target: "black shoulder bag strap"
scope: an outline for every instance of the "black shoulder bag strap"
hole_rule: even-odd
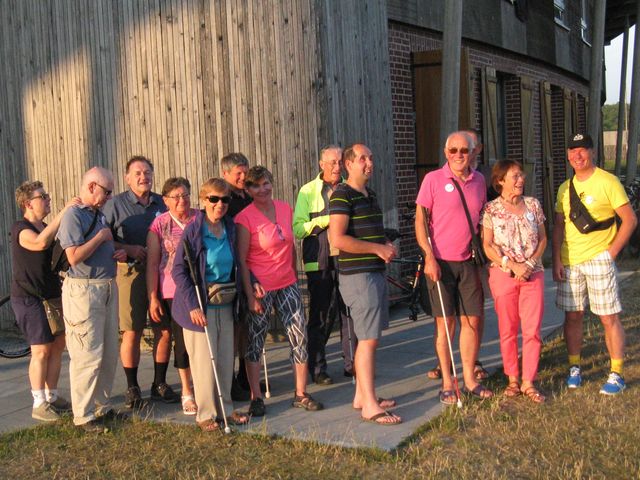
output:
[[[453,183],[455,186],[460,196],[467,220],[471,235],[472,235],[472,241],[477,248],[482,249],[477,233],[473,226],[472,222],[468,208],[465,197],[457,181],[452,178]]]
[[[570,186],[569,190],[570,196],[570,217],[573,222],[573,217],[579,214],[589,222],[590,226],[586,231],[580,233],[587,233],[595,231],[608,229],[615,221],[615,216],[605,220],[597,222],[590,213],[586,207],[582,202],[576,190],[573,182],[575,175],[570,180]],[[579,231],[581,229],[577,227]]]
[[[52,266],[57,267],[64,253],[64,249],[61,248],[57,240],[53,242],[54,248],[52,254],[52,263],[51,261]],[[87,230],[83,234],[83,238],[86,239],[89,234],[93,231],[96,225],[99,214],[99,210],[96,209],[92,222]]]

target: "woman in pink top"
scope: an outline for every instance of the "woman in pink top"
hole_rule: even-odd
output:
[[[295,387],[293,406],[312,411],[321,410],[324,406],[306,393],[307,375],[307,331],[301,296],[297,284],[295,247],[292,226],[292,209],[287,203],[272,199],[272,188],[273,176],[265,167],[257,166],[250,169],[245,180],[245,186],[254,202],[236,215],[235,220],[237,225],[238,263],[250,311],[249,342],[246,358],[246,366],[251,392],[251,402],[249,413],[254,416],[262,416],[266,412],[259,384],[260,366],[260,356],[263,350],[271,308],[275,306],[276,311],[286,330],[291,348],[291,358],[294,365]]]
[[[541,346],[540,330],[544,311],[544,277],[541,259],[547,243],[542,207],[536,198],[523,196],[525,176],[520,163],[510,160],[500,160],[494,166],[492,172],[492,185],[501,196],[485,205],[482,218],[484,251],[492,263],[489,273],[489,283],[497,313],[504,372],[508,377],[509,383],[505,391],[505,396],[512,397],[522,394],[536,403],[543,403],[546,397],[536,389],[533,383],[537,375]],[[522,371],[520,372],[518,361],[518,328],[522,329]]]
[[[182,329],[171,317],[171,304],[176,287],[171,274],[175,252],[185,227],[195,218],[196,210],[190,207],[190,182],[181,176],[167,179],[162,190],[162,195],[168,211],[156,217],[150,227],[147,239],[147,256],[146,279],[150,316],[154,324],[155,362],[165,365],[164,372],[170,359],[172,335],[175,343],[174,354],[174,365],[178,370],[182,386],[181,397],[184,415],[196,415],[197,409],[192,388],[188,354],[185,347]]]

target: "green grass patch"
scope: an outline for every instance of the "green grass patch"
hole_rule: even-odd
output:
[[[206,434],[191,426],[147,422],[140,420],[114,425],[107,434],[85,435],[76,430],[69,419],[57,425],[44,425],[0,436],[0,474],[4,479],[55,478],[283,478],[462,478],[640,478],[639,430],[640,398],[640,282],[636,273],[622,285],[627,347],[625,372],[628,388],[624,394],[615,398],[604,397],[597,392],[606,378],[609,366],[601,327],[597,318],[587,315],[583,356],[584,388],[571,392],[563,386],[567,370],[565,345],[558,336],[546,343],[542,354],[539,384],[550,400],[541,407],[524,398],[507,399],[500,396],[485,402],[467,400],[463,409],[451,408],[421,427],[394,452],[385,452],[374,449],[350,449],[309,442],[294,441],[263,435],[238,435]],[[487,380],[489,387],[499,392],[507,385],[500,373]],[[638,260],[623,260],[620,269],[637,271]]]

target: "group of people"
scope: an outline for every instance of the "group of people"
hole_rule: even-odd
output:
[[[383,426],[401,423],[395,400],[377,397],[375,389],[376,352],[382,331],[388,324],[388,298],[384,267],[397,255],[397,248],[385,237],[383,213],[370,184],[374,167],[373,154],[365,144],[355,144],[345,149],[332,144],[320,151],[319,175],[300,188],[295,208],[273,197],[273,174],[263,166],[250,167],[246,156],[234,152],[221,159],[222,178],[210,178],[199,187],[200,210],[192,207],[190,182],[181,176],[167,179],[160,194],[153,193],[153,163],[144,156],[131,157],[126,166],[127,190],[113,197],[113,173],[97,166],[84,173],[80,193],[47,225],[43,220],[50,212],[50,198],[41,182],[24,182],[16,191],[16,200],[24,216],[12,228],[13,278],[11,300],[19,326],[33,349],[29,373],[33,398],[32,418],[50,422],[72,409],[75,425],[87,431],[102,431],[105,420],[125,418],[109,402],[119,353],[127,382],[125,407],[137,410],[146,404],[137,380],[141,337],[149,316],[153,330],[154,377],[150,389],[151,400],[180,404],[203,431],[215,431],[223,424],[245,425],[251,416],[266,415],[259,367],[272,310],[284,325],[290,346],[294,378],[292,406],[314,412],[324,407],[306,392],[309,378],[318,385],[331,385],[324,349],[336,319],[340,324],[345,376],[356,376],[353,404],[363,419]],[[453,378],[449,343],[458,325],[464,389],[482,400],[494,394],[481,383],[483,371],[477,363],[483,328],[482,251],[490,263],[489,284],[495,301],[508,397],[522,394],[540,404],[546,400],[535,384],[540,352],[544,280],[542,258],[547,243],[544,214],[538,200],[523,195],[525,176],[521,163],[505,159],[494,164],[490,182],[498,197],[488,203],[485,179],[474,167],[481,145],[475,132],[461,131],[449,135],[444,150],[447,163],[425,176],[416,201],[416,238],[425,255],[425,273],[436,326],[434,342],[439,364],[433,371],[442,379],[440,402],[456,404],[459,394]],[[559,187],[553,234],[553,275],[559,286],[557,305],[566,312],[565,329],[570,368],[567,384],[571,389],[581,386],[580,354],[583,316],[587,303],[603,322],[612,370],[601,392],[614,396],[626,387],[622,376],[624,340],[614,260],[634,230],[637,221],[619,180],[594,165],[591,137],[578,133],[569,142],[568,157],[576,176]],[[297,277],[295,239],[302,239],[302,258],[308,282],[310,313],[305,315]],[[64,345],[69,350],[71,403],[57,394],[57,384]],[[69,261],[62,285],[52,262],[55,238]],[[165,380],[172,348],[182,387],[178,395]],[[575,227],[575,197],[592,216],[589,228]],[[234,410],[233,400],[251,400],[247,413]],[[522,368],[518,365],[518,328],[522,330]],[[608,221],[616,214],[621,222]]]

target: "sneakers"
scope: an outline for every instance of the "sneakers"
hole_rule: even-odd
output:
[[[607,380],[600,390],[600,394],[612,396],[622,393],[626,386],[623,377],[618,374],[612,371],[609,375]]]
[[[176,403],[180,400],[180,396],[176,393],[173,390],[168,384],[164,382],[156,385],[154,382],[151,386],[150,393],[151,399],[157,401],[161,401],[168,404]]]
[[[125,407],[131,409],[139,409],[145,406],[146,402],[141,398],[141,392],[139,386],[133,386],[128,388],[125,394]]]
[[[251,401],[248,411],[249,416],[258,417],[264,416],[266,412],[266,408],[262,398],[256,398]]]
[[[94,419],[90,421],[81,425],[76,425],[76,428],[86,433],[104,433],[110,431],[103,423],[101,419]]]
[[[38,420],[46,422],[54,422],[60,419],[60,415],[56,412],[50,403],[44,401],[40,406],[32,408],[32,418]]]
[[[575,389],[581,386],[582,380],[581,375],[581,371],[580,366],[574,365],[570,367],[569,374],[567,378],[566,383],[567,387],[571,389]]]
[[[70,402],[63,397],[58,396],[54,402],[50,402],[51,407],[59,414],[71,412],[72,406]]]

